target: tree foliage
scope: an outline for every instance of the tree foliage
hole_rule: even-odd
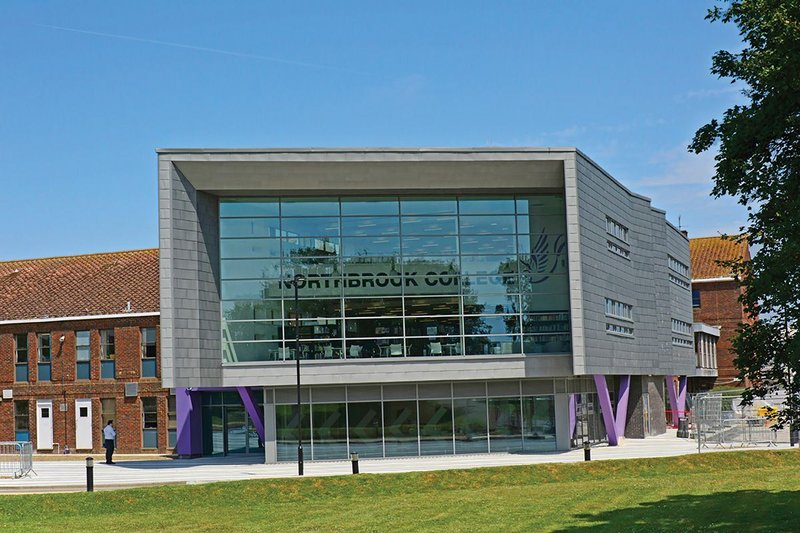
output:
[[[739,326],[733,345],[740,376],[751,382],[743,396],[749,402],[772,392],[789,393],[788,407],[780,416],[780,423],[793,423],[794,428],[800,427],[800,262],[800,0],[743,0],[727,2],[710,10],[707,17],[709,21],[735,24],[744,43],[740,52],[720,51],[713,55],[712,73],[739,85],[747,102],[727,109],[721,120],[713,120],[698,130],[689,149],[697,154],[717,146],[715,185],[712,194],[717,197],[732,196],[748,209],[747,222],[736,239],[747,239],[757,252],[749,262],[741,259],[727,263],[744,288],[741,299],[746,312],[755,321]]]

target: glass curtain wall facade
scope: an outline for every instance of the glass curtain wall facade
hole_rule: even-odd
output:
[[[439,398],[374,399],[369,401],[314,402],[312,390],[312,402],[303,405],[299,425],[294,404],[276,404],[277,461],[291,461],[297,458],[297,432],[300,425],[307,459],[316,460],[346,459],[355,451],[363,458],[508,452],[513,453],[555,451],[555,430],[554,397],[550,395],[491,396],[486,393],[464,398],[449,393]]]
[[[224,198],[220,200],[220,236],[223,360],[229,362],[294,360],[295,312],[300,314],[301,359],[316,359],[566,353],[571,350],[564,199],[561,194],[482,197],[259,198]],[[294,288],[288,280],[301,273],[306,281],[299,284],[299,307],[295,311]]]

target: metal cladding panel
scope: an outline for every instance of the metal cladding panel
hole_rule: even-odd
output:
[[[222,373],[221,362],[220,313],[218,279],[219,247],[216,197],[196,190],[169,161],[159,161],[159,224],[161,251],[161,326],[163,382],[165,387],[220,386]]]
[[[580,257],[585,353],[582,370],[586,374],[685,374],[694,368],[694,356],[691,350],[672,350],[671,317],[685,317],[687,307],[691,310],[691,293],[676,294],[669,279],[668,254],[680,258],[688,257],[688,239],[675,237],[676,230],[667,223],[664,213],[651,207],[649,199],[630,192],[590,160],[577,154],[577,196],[580,224]],[[633,306],[632,321],[615,318],[606,314],[606,297]],[[619,239],[607,231],[607,216],[627,229],[627,239]],[[607,324],[633,329],[633,335],[616,334],[607,331]],[[608,249],[613,246],[629,251],[625,257]]]

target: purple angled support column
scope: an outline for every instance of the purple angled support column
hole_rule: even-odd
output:
[[[265,442],[265,428],[263,414],[259,409],[256,401],[251,390],[247,387],[236,387],[247,412],[251,419],[262,442]]]
[[[576,399],[575,394],[569,394],[569,400],[568,404],[569,414],[570,440],[574,438],[576,429],[577,421],[577,410]]]
[[[200,391],[183,388],[176,388],[175,392],[176,398],[176,418],[177,432],[176,453],[181,457],[193,457],[202,455],[202,412]]]
[[[672,418],[672,425],[676,427],[678,426],[678,401],[675,388],[674,379],[674,375],[666,375],[665,378],[666,385],[669,402],[672,413],[671,420]]]
[[[678,413],[679,417],[686,417],[686,403],[687,381],[687,376],[679,376],[679,388],[677,400]]]
[[[605,375],[594,374],[594,378],[602,414],[608,438],[609,445],[614,446],[618,445],[618,437],[614,419],[614,415],[611,405],[608,387]]]
[[[625,435],[627,411],[630,388],[630,375],[624,375],[620,377],[619,393],[617,396],[617,401],[615,422],[615,426],[618,438],[626,436]]]

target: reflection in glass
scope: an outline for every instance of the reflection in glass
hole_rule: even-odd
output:
[[[512,215],[482,215],[480,216],[476,215],[474,216],[464,216],[460,217],[460,233],[464,235],[502,235],[500,234],[513,235],[515,232],[515,217]]]
[[[429,253],[432,254],[454,254],[458,253],[458,241],[456,236],[416,236],[404,235],[402,239],[402,250],[404,255],[416,255]]]
[[[385,452],[387,457],[408,456],[418,456],[418,439],[417,424],[416,401],[410,401],[384,401],[383,408]]]
[[[223,322],[223,324],[227,329],[230,340],[235,341],[281,340],[282,340],[282,325],[280,321],[270,322]]]
[[[343,357],[342,343],[341,339],[312,340],[303,340],[301,333],[300,350],[300,356],[301,360],[305,360],[340,359]],[[296,352],[295,343],[287,340],[284,355],[285,360],[295,360]],[[286,333],[292,332],[292,341],[294,340],[293,325],[291,330],[287,324]]]
[[[401,227],[403,236],[455,236],[458,232],[458,226],[457,217],[453,216],[404,216],[401,220]]]
[[[513,215],[515,212],[515,202],[513,198],[504,197],[492,198],[467,198],[459,198],[459,213],[462,215],[494,215],[509,214]]]
[[[310,410],[309,405],[305,404],[301,406],[301,417],[296,416],[296,406],[292,405],[275,405],[276,419],[276,425],[277,457],[278,461],[297,461],[298,427],[301,427],[302,439],[307,446],[310,442]]]
[[[254,361],[277,361],[283,359],[283,351],[281,342],[226,342],[223,342],[223,360],[230,363]]]
[[[299,310],[300,319],[329,318],[337,318],[341,316],[341,299],[332,299],[298,300]],[[284,318],[292,319],[296,316],[294,300],[287,299],[284,303],[286,313]]]
[[[339,218],[331,217],[316,217],[314,218],[283,218],[281,223],[282,229],[285,235],[309,236],[339,236]]]
[[[517,232],[521,234],[552,234],[554,235],[566,233],[566,229],[565,214],[558,215],[536,215],[532,216],[526,215],[521,215],[517,217]]]
[[[221,276],[223,280],[236,279],[250,279],[281,278],[281,268],[279,259],[223,259],[221,262]]]
[[[273,282],[261,280],[235,281],[223,281],[221,283],[221,298],[224,300],[255,300],[273,297],[280,297],[282,293],[281,288],[277,280]]]
[[[407,297],[405,300],[405,312],[406,316],[452,315],[458,315],[460,310],[460,299],[456,296],[448,296],[444,297]]]
[[[383,456],[383,438],[381,410],[380,402],[359,402],[348,404],[350,453],[357,453],[363,458]]]
[[[513,235],[479,235],[473,236],[461,235],[460,242],[461,253],[469,255],[498,254],[516,254],[516,237]]]
[[[342,234],[346,236],[388,236],[399,235],[400,231],[400,225],[399,218],[395,217],[348,217],[342,219]]]
[[[523,338],[523,347],[525,354],[552,353],[569,353],[571,350],[571,336],[568,334],[546,334],[542,335],[525,335]]]
[[[310,257],[321,257],[336,256],[340,254],[341,248],[340,239],[335,237],[291,237],[282,239],[283,251],[283,256],[295,258]]]
[[[280,234],[279,219],[220,219],[220,238],[265,237],[278,237]]]
[[[484,275],[513,274],[517,272],[517,260],[516,256],[509,256],[461,256],[461,270],[463,275]]]
[[[402,300],[399,298],[347,298],[345,301],[345,316],[354,318],[365,317],[390,316],[402,316]]]
[[[464,317],[465,331],[465,335],[484,334],[508,334],[519,333],[519,324],[517,315],[495,315],[491,316],[474,316]]]
[[[312,460],[336,459],[343,459],[348,457],[347,443],[346,403],[333,403],[331,404],[313,404],[311,409],[312,415]]]
[[[524,431],[523,446],[525,451],[554,451],[556,447],[555,434],[555,425],[554,402],[552,396],[522,397],[523,423]]]
[[[522,451],[522,419],[520,411],[520,398],[488,398],[488,415],[491,452],[517,452]]]
[[[278,200],[262,198],[245,198],[239,199],[225,198],[220,200],[219,213],[219,218],[234,217],[275,217],[279,216],[279,207]]]
[[[343,255],[348,256],[396,256],[400,254],[400,237],[372,236],[370,237],[345,237],[343,240]]]
[[[548,312],[569,311],[569,294],[560,293],[558,294],[523,294],[521,297],[523,313]]]
[[[282,319],[281,307],[281,300],[269,300],[265,301],[222,301],[223,319],[228,320],[259,320]]]
[[[397,197],[368,197],[356,198],[343,198],[341,201],[342,216],[357,215],[397,215],[399,211],[399,203]]]
[[[513,294],[480,294],[478,295],[464,295],[464,314],[500,314],[517,313],[519,309],[519,295]]]
[[[453,399],[454,420],[455,454],[468,453],[484,453],[488,451],[487,410],[486,398],[476,398],[472,399]]]
[[[339,201],[323,198],[285,198],[281,200],[281,216],[286,217],[330,216],[339,216]]]
[[[520,254],[567,254],[566,234],[553,234],[537,233],[535,234],[526,234],[517,236],[519,246],[518,250]]]
[[[456,256],[426,256],[403,256],[403,269],[405,274],[409,276],[427,276],[431,273],[437,273],[443,275],[455,275],[459,273],[459,258]]]
[[[404,215],[426,215],[457,214],[456,198],[428,197],[430,198],[401,198],[401,213]]]
[[[280,257],[280,240],[275,238],[271,239],[261,239],[254,238],[250,239],[221,239],[220,244],[220,254],[222,259],[231,258],[251,258]]]
[[[345,351],[346,358],[352,359],[365,358],[378,358],[403,357],[405,352],[402,338],[378,338],[374,339],[364,339],[346,340]]]
[[[360,319],[346,319],[346,334],[348,338],[369,337],[393,337],[402,336],[402,318],[364,318]]]
[[[420,455],[444,455],[453,453],[453,427],[451,401],[447,400],[419,400],[419,417]]]
[[[518,335],[509,336],[478,336],[465,338],[466,350],[466,355],[500,355],[517,354],[521,353],[520,339]],[[465,329],[475,326],[467,324],[467,317],[465,317]]]
[[[424,276],[407,276],[403,278],[404,294],[407,296],[429,296],[446,295],[457,296],[460,291],[458,283],[459,280],[457,276],[440,274],[432,272]]]

